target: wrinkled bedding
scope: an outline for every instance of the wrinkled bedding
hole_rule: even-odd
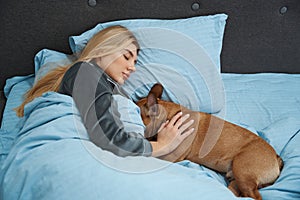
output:
[[[22,94],[32,85],[34,77],[32,76],[14,78],[8,81],[4,92],[8,98],[0,131],[0,199],[127,199],[238,199],[227,188],[227,183],[223,175],[197,164],[187,161],[176,163],[171,163],[150,157],[131,157],[121,158],[99,148],[89,141],[88,136],[73,101],[70,97],[51,92],[45,94],[27,105],[25,109],[25,117],[21,119],[17,118],[11,109],[20,104]],[[226,97],[226,106],[218,115],[232,122],[245,127],[261,136],[273,146],[277,152],[283,159],[285,165],[279,178],[273,185],[260,189],[263,199],[300,199],[300,193],[300,124],[300,88],[300,75],[276,74],[258,74],[252,75],[222,74]]]

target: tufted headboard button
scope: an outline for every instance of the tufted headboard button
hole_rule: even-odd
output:
[[[200,6],[200,4],[196,2],[194,2],[191,7],[192,10],[195,11],[199,10]]]
[[[95,7],[97,5],[97,1],[95,0],[88,0],[88,5],[91,7]]]
[[[282,6],[284,7],[281,7],[279,11],[281,15],[282,13],[282,15],[285,14],[288,10],[288,8],[286,6]]]

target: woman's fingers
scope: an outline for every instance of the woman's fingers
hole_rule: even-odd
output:
[[[181,141],[183,141],[183,140],[194,132],[194,128],[192,128],[181,134],[182,138],[181,136]]]
[[[175,128],[180,129],[178,128],[182,126],[182,125],[190,116],[191,115],[187,114],[185,115],[178,120],[177,120],[175,124],[174,123]]]
[[[188,120],[190,116],[191,115],[187,114],[183,116],[182,112],[179,112],[169,121],[164,122],[160,127],[158,133],[157,143],[159,147],[160,150],[161,148],[161,155],[164,155],[170,153],[180,145],[182,141],[194,132],[194,128],[190,128],[190,127],[194,122],[194,120]]]
[[[178,112],[175,116],[174,115],[170,121],[169,125],[174,126],[175,124],[182,115],[183,113],[182,112]]]
[[[178,130],[180,134],[184,134],[182,133],[191,126],[194,122],[194,120],[191,120],[181,126],[180,127]]]
[[[162,123],[162,124],[157,132],[159,133],[169,122],[169,120],[165,121],[167,122]]]
[[[194,120],[190,120],[190,121],[184,124],[183,124],[190,116],[191,115],[187,114],[183,116],[182,115],[183,113],[181,112],[179,112],[171,119],[170,123],[167,124],[169,127],[172,126],[177,129],[178,129],[180,133],[181,133],[193,124]]]

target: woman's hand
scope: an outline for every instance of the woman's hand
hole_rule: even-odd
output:
[[[153,150],[152,155],[152,156],[157,157],[165,155],[175,150],[183,140],[191,134],[194,130],[194,128],[188,129],[192,124],[193,124],[194,120],[191,120],[185,123],[184,122],[189,118],[189,114],[186,115],[182,117],[182,112],[178,112],[170,121],[167,121],[161,125],[160,129],[159,129],[157,138],[157,142],[151,142]]]

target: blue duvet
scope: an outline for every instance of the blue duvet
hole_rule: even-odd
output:
[[[217,198],[235,199],[233,195],[226,188],[222,177],[209,170],[198,170],[187,167],[189,163],[174,164],[162,161],[154,158],[136,157],[121,158],[102,150],[89,141],[87,134],[81,122],[80,118],[71,98],[67,96],[54,93],[47,93],[42,97],[35,100],[26,107],[24,124],[15,143],[1,168],[1,199],[108,199],[195,199],[200,196],[205,197],[204,191],[207,192],[207,198],[211,198],[212,193]],[[218,189],[218,193],[213,192]]]

